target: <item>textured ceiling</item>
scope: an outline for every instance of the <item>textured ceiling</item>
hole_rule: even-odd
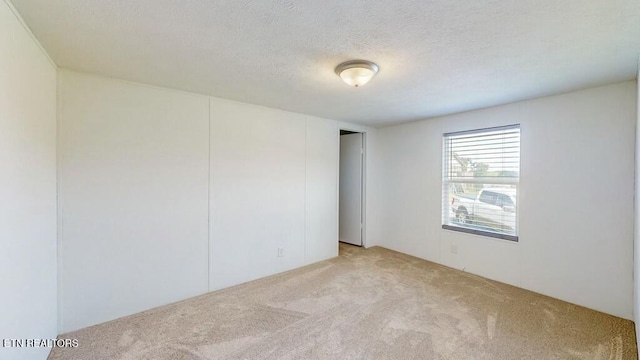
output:
[[[324,117],[378,126],[453,113],[635,78],[640,50],[640,0],[401,0],[397,1],[381,0],[252,0],[11,0],[58,66],[139,82],[200,93]],[[380,73],[367,85],[358,89],[346,86],[333,71],[338,62],[360,58],[375,61],[380,67]]]

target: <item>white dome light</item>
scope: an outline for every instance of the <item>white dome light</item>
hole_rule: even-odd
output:
[[[379,67],[375,63],[364,60],[352,60],[340,64],[336,67],[335,71],[342,79],[347,84],[356,87],[361,86],[369,82],[378,71]]]

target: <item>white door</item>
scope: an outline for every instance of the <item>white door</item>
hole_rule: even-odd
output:
[[[362,246],[362,198],[363,142],[363,134],[360,133],[340,135],[340,172],[339,195],[339,240],[342,242]]]

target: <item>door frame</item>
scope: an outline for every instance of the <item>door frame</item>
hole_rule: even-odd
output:
[[[337,145],[338,149],[337,156],[337,190],[336,194],[337,200],[336,204],[337,208],[336,215],[337,213],[337,235],[336,244],[340,243],[340,234],[339,230],[340,220],[340,152],[340,132],[343,130],[362,134],[362,147],[363,151],[362,156],[361,181],[361,218],[362,228],[361,232],[362,240],[362,247],[367,248],[366,197],[366,192],[367,156],[367,129],[356,125],[348,124],[338,124],[337,133]]]

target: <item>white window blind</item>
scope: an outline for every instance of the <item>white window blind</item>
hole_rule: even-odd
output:
[[[520,125],[499,127],[443,134],[443,179],[442,202],[442,225],[444,229],[460,231],[510,240],[518,241],[518,204],[517,199],[520,170]]]

